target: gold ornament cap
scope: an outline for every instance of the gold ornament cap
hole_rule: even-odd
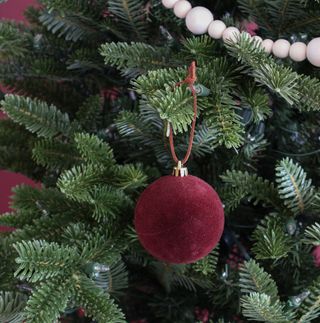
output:
[[[174,167],[172,175],[177,177],[181,177],[188,176],[188,169],[182,165],[181,161],[178,161],[178,162],[177,166]]]

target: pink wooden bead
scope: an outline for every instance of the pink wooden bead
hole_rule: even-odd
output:
[[[193,34],[198,35],[206,33],[210,24],[213,20],[213,15],[209,10],[204,7],[199,6],[191,9],[188,13],[186,17],[186,25],[189,31],[191,31]]]
[[[179,0],[162,0],[162,2],[163,6],[169,9],[173,8],[174,6]]]
[[[301,42],[297,42],[293,44],[290,46],[289,56],[293,61],[300,62],[306,59],[307,53],[306,54],[307,48],[307,47],[305,43]]]
[[[275,41],[273,45],[272,51],[275,56],[279,58],[284,58],[288,57],[290,48],[290,44],[287,40],[283,39],[278,39],[280,40]]]
[[[307,46],[307,58],[310,63],[317,67],[320,67],[320,37],[319,37],[311,40]]]
[[[266,53],[270,54],[272,52],[272,48],[274,43],[271,39],[266,39],[262,41],[262,46],[264,49]]]
[[[209,26],[208,30],[208,34],[213,38],[215,39],[219,39],[222,37],[223,33],[226,29],[226,26],[224,22],[220,20],[214,20]]]
[[[189,1],[183,0],[179,0],[174,6],[174,14],[179,18],[185,18],[188,13],[192,8],[192,6]]]

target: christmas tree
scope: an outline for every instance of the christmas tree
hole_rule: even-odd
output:
[[[187,29],[183,19],[179,19],[158,0],[88,1],[76,0],[40,0],[41,7],[27,9],[28,25],[2,21],[0,25],[1,52],[0,82],[10,93],[3,97],[1,108],[8,118],[0,121],[0,168],[18,171],[42,183],[42,189],[21,186],[14,189],[11,212],[0,216],[0,224],[15,228],[12,232],[0,233],[0,322],[20,323],[85,322],[245,322],[250,320],[264,322],[318,322],[320,315],[320,273],[313,256],[319,253],[320,239],[319,142],[320,78],[319,69],[307,60],[301,62],[268,54],[255,34],[267,39],[307,43],[320,35],[320,4],[317,0],[257,1],[192,1],[192,6],[204,6],[227,26],[235,26],[241,31],[225,41],[215,39],[208,34],[194,35]],[[189,130],[193,120],[193,98],[187,85],[174,86],[187,77],[187,67],[196,60],[198,112],[192,153],[187,165],[190,173],[204,180],[216,189],[224,205],[225,227],[220,243],[204,258],[189,264],[172,264],[153,258],[140,244],[133,222],[135,205],[142,191],[160,176],[170,174],[174,165],[167,136],[169,127],[174,134],[177,155],[182,156],[187,149]]]

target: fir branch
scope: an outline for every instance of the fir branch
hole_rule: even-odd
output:
[[[64,311],[67,306],[68,300],[72,296],[73,290],[72,282],[71,278],[62,278],[58,276],[48,281],[41,283],[40,286],[33,291],[31,296],[28,301],[25,309],[26,321],[29,323],[51,323],[56,321],[60,317],[60,313]]]
[[[95,164],[93,163],[99,164],[105,167],[111,168],[115,165],[115,161],[112,149],[108,144],[104,142],[96,136],[88,134],[82,133],[77,133],[74,138],[77,148],[85,162]]]
[[[60,134],[68,136],[71,130],[71,126],[68,115],[59,111],[53,104],[49,106],[44,102],[38,100],[10,94],[8,94],[2,102],[2,110],[14,121],[19,124],[23,125],[31,132],[36,134],[41,137],[51,138]]]
[[[103,293],[103,290],[95,286],[94,282],[82,275],[78,275],[74,274],[72,277],[75,285],[76,299],[77,303],[84,308],[88,316],[100,322],[120,323],[124,323],[125,321],[123,313],[119,310],[118,306],[107,296],[109,295]]]
[[[211,276],[215,273],[217,264],[218,263],[219,253],[219,246],[216,246],[214,250],[210,252],[207,256],[196,262],[191,266],[193,271],[197,273],[199,273],[204,276]]]
[[[28,46],[31,42],[31,34],[27,33],[21,25],[20,26],[8,21],[2,21],[0,24],[0,36],[1,40],[0,49],[0,54],[1,60],[13,60],[14,58],[18,58],[23,57],[27,54],[28,50]]]
[[[161,68],[167,66],[165,58],[165,52],[163,48],[154,47],[150,45],[143,43],[135,43],[133,42],[129,44],[122,42],[115,43],[114,42],[110,43],[102,44],[100,52],[104,59],[106,65],[110,65],[115,67],[120,70],[125,71],[128,69],[137,69],[141,73],[146,71],[149,69]]]
[[[249,174],[248,172],[234,171],[227,171],[224,175],[220,176],[225,184],[225,187],[222,193],[223,197],[222,197],[227,209],[231,211],[235,209],[240,203],[242,199],[246,197],[250,201],[252,201],[255,205],[261,202],[265,203],[266,205],[270,205],[276,208],[281,207],[281,201],[279,198],[278,193],[273,183],[269,182],[269,181],[257,176],[256,174]]]
[[[239,285],[242,293],[252,293],[256,292],[262,294],[269,295],[271,302],[275,302],[279,299],[278,294],[278,289],[275,283],[270,274],[266,273],[263,268],[261,268],[259,264],[253,260],[250,260],[245,262],[243,266],[241,266],[240,271],[240,281]]]
[[[122,27],[126,32],[131,34],[134,38],[138,40],[142,40],[146,39],[150,27],[147,23],[146,16],[147,12],[144,7],[146,2],[142,0],[124,0],[120,1],[116,0],[108,0],[108,11],[118,18],[117,21],[118,26]]]
[[[87,201],[94,208],[93,217],[96,221],[101,222],[111,222],[121,215],[122,213],[131,203],[130,199],[126,196],[122,190],[118,190],[113,188],[109,186],[99,186],[95,187],[90,191],[89,196]]]
[[[102,102],[101,98],[97,95],[96,96],[92,96],[88,97],[85,101],[80,107],[76,114],[76,116],[77,120],[82,128],[88,132],[92,133],[97,131],[97,127],[100,122],[102,118],[101,113],[102,115]]]
[[[316,223],[306,228],[305,233],[304,232],[305,238],[302,240],[307,244],[311,244],[315,246],[319,246],[320,244],[320,224],[318,223]]]
[[[312,284],[308,290],[310,292],[308,296],[302,303],[299,308],[299,311],[302,315],[297,322],[298,323],[306,323],[311,322],[318,318],[320,314],[320,278],[318,277]]]
[[[295,163],[290,158],[286,158],[281,160],[276,168],[276,181],[278,184],[279,197],[283,200],[285,205],[296,215],[303,213],[309,208],[310,208],[314,200],[315,195],[314,192],[314,187],[311,185],[312,181],[306,179],[306,174],[302,168],[299,164]]]
[[[292,247],[292,242],[289,236],[284,231],[284,224],[280,221],[282,221],[278,214],[274,214],[273,216],[268,216],[266,219],[262,220],[260,225],[258,225],[254,232],[253,237],[256,241],[252,249],[255,254],[257,259],[270,259],[277,260],[287,256]]]
[[[58,141],[50,139],[43,139],[36,142],[32,150],[32,156],[36,163],[49,169],[60,170],[67,169],[73,165],[78,164],[83,161],[82,160],[74,146],[74,145],[66,143],[62,143]]]
[[[9,292],[0,292],[0,322],[17,323],[18,323],[22,322],[25,318],[23,311],[27,299],[25,295],[19,293]]]
[[[59,178],[57,184],[58,188],[68,197],[76,201],[86,201],[89,195],[89,191],[96,185],[103,182],[103,175],[105,171],[104,167],[100,165],[94,165],[90,164],[86,165],[75,166],[71,169],[63,172]]]
[[[228,42],[226,45],[229,53],[240,61],[246,69],[246,72],[250,75],[254,77],[255,81],[266,86],[277,95],[278,95],[288,102],[288,104],[296,106],[301,109],[315,111],[320,109],[319,93],[320,89],[320,82],[315,79],[311,79],[302,75],[299,75],[290,68],[285,66],[276,64],[273,58],[267,56],[264,50],[259,43],[251,39],[246,33],[242,33],[238,38],[236,42]]]
[[[269,295],[257,293],[249,293],[251,294],[241,297],[241,304],[243,315],[250,320],[259,321],[270,323],[290,323],[292,318],[291,313],[285,312],[284,306],[278,300],[274,302],[271,301],[271,297]]]
[[[51,243],[41,240],[36,240],[34,241],[24,241],[14,244],[14,247],[18,254],[16,261],[18,267],[15,272],[15,276],[22,280],[26,280],[32,282],[36,282],[60,275],[64,272],[76,266],[79,262],[79,255],[76,250],[69,247],[64,247],[60,246],[56,243]]]
[[[141,165],[133,165],[127,164],[129,165],[120,166],[118,167],[117,176],[114,185],[127,192],[135,191],[136,189],[140,189],[144,187],[146,185],[147,177],[143,171]]]

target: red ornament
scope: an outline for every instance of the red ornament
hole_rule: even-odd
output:
[[[218,195],[214,189],[208,184],[199,178],[194,176],[164,176],[154,182],[143,192],[138,201],[135,211],[135,226],[140,242],[149,253],[159,260],[177,264],[194,262],[199,259],[207,255],[217,244],[222,234],[224,225],[224,213],[222,204]]]

